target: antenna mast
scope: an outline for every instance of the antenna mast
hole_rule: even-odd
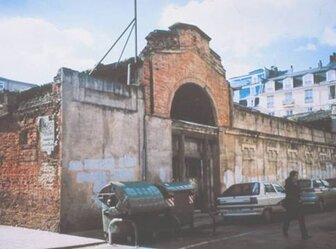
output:
[[[134,0],[134,17],[128,25],[117,39],[105,54],[101,59],[88,74],[91,75],[106,57],[119,41],[124,35],[129,28],[131,27],[131,30],[129,35],[123,48],[119,59],[118,62],[119,63],[127,44],[130,36],[134,28],[135,51],[134,62],[136,65],[137,61],[137,53],[138,55],[137,46],[137,0]]]
[[[135,54],[134,61],[136,65],[137,62],[137,53],[138,55],[137,50],[137,0],[134,0],[134,27],[135,43]]]

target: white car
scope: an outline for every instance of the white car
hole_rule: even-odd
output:
[[[285,211],[281,203],[285,196],[285,190],[281,185],[273,183],[263,182],[252,182],[246,183],[235,184],[231,186],[220,195],[217,199],[217,209],[220,215],[225,217],[240,216],[259,216],[263,218],[266,222],[270,222],[272,218],[272,213],[279,213]]]

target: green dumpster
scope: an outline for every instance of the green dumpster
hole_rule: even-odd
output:
[[[98,195],[99,200],[102,202],[102,216],[104,233],[107,237],[110,224],[113,219],[124,220],[128,222],[121,222],[117,225],[112,227],[112,233],[122,235],[129,234],[130,222],[134,223],[140,233],[146,229],[150,229],[156,227],[160,216],[164,216],[167,211],[167,205],[163,196],[158,187],[153,184],[145,182],[110,182],[109,184],[102,188]]]
[[[177,223],[174,225],[181,227],[187,225],[193,228],[194,218],[194,190],[193,186],[189,183],[184,183],[178,182],[180,183],[162,183],[157,185],[164,197],[165,201],[169,208],[169,216]]]

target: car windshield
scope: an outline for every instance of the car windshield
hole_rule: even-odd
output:
[[[223,196],[243,196],[254,195],[258,195],[260,190],[260,184],[258,183],[244,183],[240,184],[237,184],[233,185],[226,190],[222,195]]]
[[[311,181],[309,180],[300,180],[298,181],[301,188],[310,188],[311,186]]]
[[[318,188],[323,187],[323,183],[319,180],[314,180],[313,185],[314,188]]]
[[[328,182],[325,180],[321,180],[324,186],[329,188],[332,186],[330,186],[329,182]]]

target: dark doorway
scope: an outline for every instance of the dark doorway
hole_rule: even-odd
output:
[[[196,124],[184,124],[188,126],[188,128],[184,129],[177,128],[180,121],[175,121],[173,124],[173,181],[180,182],[188,182],[193,185],[195,192],[195,200],[194,198],[195,209],[198,209],[203,212],[207,212],[214,207],[214,203],[215,197],[218,193],[219,189],[219,163],[217,129],[209,127],[201,127]],[[190,131],[194,128],[194,132]]]
[[[214,106],[210,97],[206,91],[201,87],[192,83],[187,83],[179,88],[176,92],[171,107],[171,117],[174,121],[172,126],[173,162],[173,175],[174,181],[190,182],[194,186],[196,199],[195,200],[195,208],[205,212],[209,211],[214,205],[215,197],[219,189],[219,170],[218,129],[216,126],[216,116],[214,110]]]
[[[207,94],[204,89],[197,85],[192,83],[187,83],[179,88],[175,94],[172,105],[171,110],[171,118],[177,120],[183,120],[195,123],[213,126],[215,126],[215,119],[212,105],[211,100]]]
[[[219,168],[217,138],[215,134],[198,133],[200,127],[196,127],[194,125],[188,124],[188,134],[176,134],[177,130],[173,130],[173,177],[175,182],[188,182],[193,185],[195,192],[195,201],[194,199],[195,208],[205,212],[212,208],[214,204],[215,197],[218,193],[218,189],[216,187],[219,183]],[[190,133],[190,128],[197,128],[198,132],[196,133]],[[206,131],[215,131],[208,127]]]

